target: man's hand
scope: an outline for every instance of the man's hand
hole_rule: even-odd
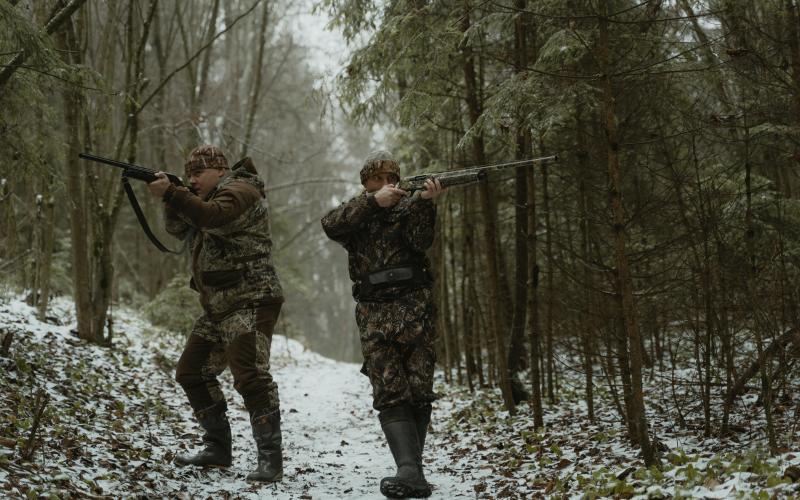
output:
[[[157,178],[155,181],[148,183],[148,188],[152,195],[159,200],[162,199],[170,183],[164,172],[159,171],[155,174]]]
[[[396,188],[394,184],[387,184],[377,191],[374,194],[375,199],[379,206],[385,208],[391,207],[398,203],[400,199],[408,194],[407,191],[397,188]]]
[[[433,199],[437,197],[443,193],[445,189],[441,185],[440,181],[434,178],[430,178],[425,181],[425,187],[426,189],[420,192],[420,197],[424,199]]]

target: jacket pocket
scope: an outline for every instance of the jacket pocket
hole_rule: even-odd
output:
[[[202,273],[202,281],[203,285],[214,288],[222,289],[234,287],[242,281],[245,273],[241,270],[233,270],[207,271]]]

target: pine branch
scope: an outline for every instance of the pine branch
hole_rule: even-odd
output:
[[[52,16],[45,26],[45,33],[48,35],[52,34],[57,29],[79,8],[84,4],[86,0],[72,0],[63,8]],[[21,67],[27,56],[24,50],[18,53],[0,72],[0,88],[4,87],[8,82],[16,70]]]

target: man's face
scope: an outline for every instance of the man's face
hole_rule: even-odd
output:
[[[366,179],[366,181],[364,185],[368,193],[372,193],[379,190],[387,184],[391,184],[395,185],[399,182],[399,178],[395,174],[387,172],[381,172],[373,175]]]
[[[225,169],[207,168],[206,169],[194,170],[189,174],[188,180],[193,190],[199,197],[204,198],[210,193],[219,182],[226,171]]]

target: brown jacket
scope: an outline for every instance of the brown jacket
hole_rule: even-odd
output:
[[[248,306],[283,302],[283,292],[272,261],[272,245],[267,207],[264,201],[264,184],[258,175],[250,159],[246,158],[234,166],[230,172],[205,199],[201,199],[186,188],[170,186],[164,196],[167,232],[179,238],[191,238],[192,258],[192,285],[200,294],[200,301],[210,318],[219,319],[240,308]]]

